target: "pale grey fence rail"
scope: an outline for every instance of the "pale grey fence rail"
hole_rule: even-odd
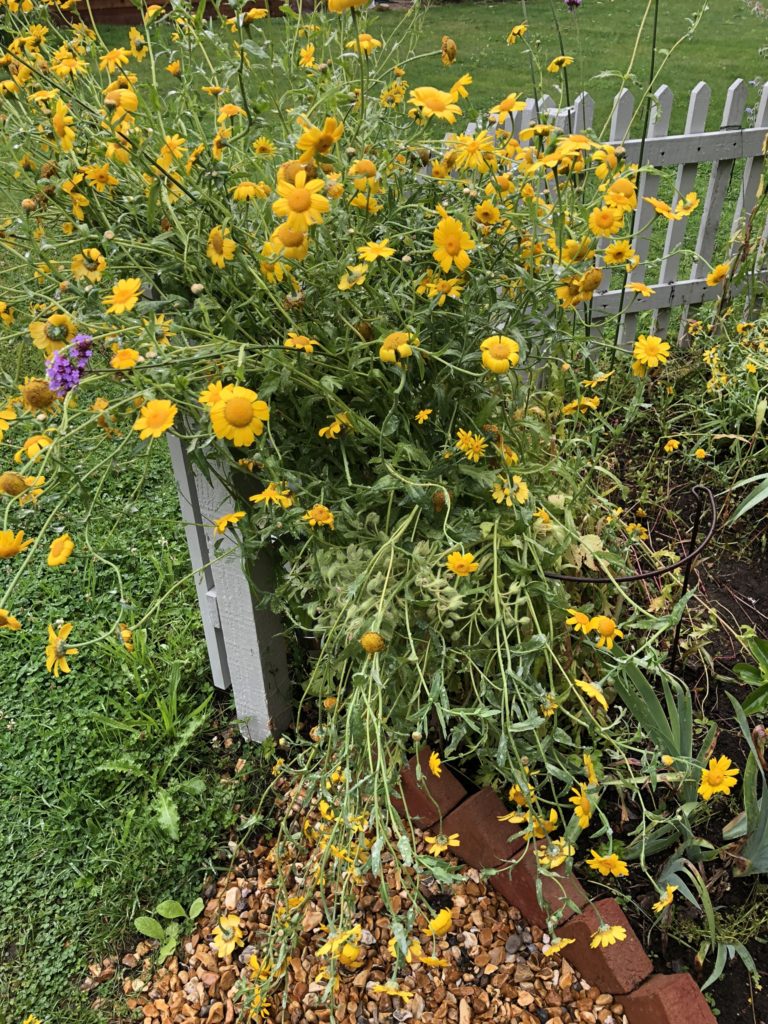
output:
[[[750,124],[744,127],[748,90],[747,82],[738,78],[728,90],[718,130],[705,131],[711,96],[710,86],[701,81],[690,94],[684,131],[680,134],[668,134],[674,98],[669,86],[660,86],[652,97],[652,114],[645,139],[641,137],[646,108],[637,109],[634,95],[624,88],[612,103],[609,129],[604,141],[624,148],[626,161],[650,168],[640,173],[637,183],[638,202],[630,234],[640,262],[627,276],[626,285],[643,281],[655,294],[644,298],[623,286],[610,288],[610,272],[606,272],[590,306],[593,321],[621,313],[617,336],[619,343],[628,346],[635,338],[639,314],[651,313],[651,331],[660,335],[666,331],[672,310],[681,306],[685,315],[690,307],[720,297],[722,286],[707,286],[706,279],[711,263],[733,258],[741,245],[747,219],[757,201],[765,160],[765,142],[768,131],[768,83],[764,84]],[[674,201],[694,190],[703,165],[711,167],[705,195],[700,195],[701,216],[668,222],[661,259],[649,264],[652,226],[657,216],[647,199],[659,196],[660,171],[675,166]],[[550,122],[565,131],[578,133],[594,128],[595,104],[589,93],[581,93],[570,108],[558,109],[549,95],[526,102],[526,108],[507,119],[506,127],[516,135],[534,121]],[[765,279],[765,258],[768,239],[768,218],[764,211],[758,225],[751,225],[751,237],[761,274]],[[688,277],[680,278],[681,255],[686,248],[696,253]],[[721,222],[729,193],[736,198],[728,230],[724,232]],[[718,236],[726,238],[726,251],[716,252]],[[696,236],[690,237],[698,221]]]
[[[625,148],[626,160],[654,169],[677,167],[673,200],[693,190],[703,164],[711,166],[695,239],[688,239],[693,218],[668,223],[662,254],[651,278],[649,256],[654,210],[643,199],[659,195],[659,175],[645,169],[638,177],[638,202],[632,229],[633,245],[641,260],[629,275],[627,283],[642,281],[654,289],[654,294],[645,298],[623,288],[611,288],[608,272],[591,305],[593,322],[621,313],[617,338],[625,346],[634,338],[639,314],[650,313],[652,330],[664,335],[673,309],[682,306],[684,317],[691,307],[720,296],[722,287],[708,287],[706,278],[711,262],[732,257],[743,243],[745,228],[757,201],[765,163],[765,141],[768,130],[768,83],[764,86],[750,126],[743,127],[748,89],[744,80],[735,81],[728,91],[719,129],[705,131],[711,91],[703,81],[691,93],[683,134],[668,135],[673,99],[672,91],[664,85],[654,93],[654,111],[645,140],[634,135],[645,118],[627,89],[615,96],[606,142]],[[271,588],[273,565],[267,554],[244,568],[236,544],[227,533],[214,539],[213,520],[233,509],[233,500],[221,479],[226,470],[221,464],[209,463],[205,475],[192,463],[180,438],[170,437],[169,444],[192,563],[214,684],[222,689],[232,687],[241,728],[248,738],[259,741],[286,726],[291,718],[286,646],[279,617],[259,607],[258,594]],[[595,104],[585,92],[566,110],[556,108],[550,96],[531,101],[506,124],[516,134],[533,122],[548,121],[568,132],[582,132],[593,127]],[[751,239],[757,253],[758,274],[765,276],[768,218],[764,212],[760,224],[750,223]],[[738,190],[723,253],[715,251],[727,197],[737,184]],[[688,276],[680,279],[681,255],[686,248],[696,252]],[[737,161],[744,162],[736,180]]]

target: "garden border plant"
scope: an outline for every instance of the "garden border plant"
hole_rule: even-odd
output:
[[[445,764],[438,779],[429,773],[430,749],[425,747],[412,758],[403,774],[406,809],[425,831],[439,824],[441,833],[461,835],[461,842],[452,852],[467,865],[489,872],[489,884],[534,923],[546,928],[548,916],[541,908],[555,899],[564,913],[556,937],[550,936],[552,944],[561,946],[564,955],[588,982],[621,998],[629,1024],[715,1024],[716,1018],[694,979],[689,973],[667,974],[656,973],[628,919],[614,899],[604,899],[592,904],[572,874],[560,874],[555,885],[550,882],[546,896],[542,891],[542,879],[531,851],[507,869],[510,860],[525,844],[525,837],[501,821],[507,808],[492,789],[486,788],[470,796]],[[627,937],[621,944],[595,947],[588,941],[604,921],[623,929]]]
[[[392,45],[366,32],[360,0],[329,0],[329,12],[287,13],[282,49],[259,30],[265,9],[244,5],[214,33],[199,9],[150,7],[128,46],[106,50],[88,25],[32,21],[41,11],[8,8],[3,118],[17,148],[19,212],[1,240],[18,274],[0,313],[11,339],[28,338],[41,354],[41,376],[8,383],[0,430],[17,468],[2,474],[3,641],[25,628],[25,612],[13,606],[16,581],[39,572],[63,572],[88,539],[66,516],[72,494],[91,488],[95,502],[116,459],[134,466],[140,486],[147,448],[173,430],[195,461],[223,460],[232,483],[231,506],[211,526],[217,536],[235,537],[247,559],[275,541],[287,565],[264,604],[319,644],[299,701],[297,732],[281,737],[273,772],[289,803],[276,837],[276,857],[302,865],[307,900],[317,889],[329,934],[323,983],[332,1002],[335,973],[354,945],[356,893],[365,875],[379,876],[384,855],[446,879],[440,836],[418,853],[413,822],[398,813],[398,776],[406,752],[428,735],[446,735],[445,757],[476,759],[480,780],[510,787],[508,822],[526,833],[541,887],[554,885],[585,831],[597,846],[587,864],[602,876],[626,874],[631,854],[666,908],[685,882],[653,879],[648,853],[689,840],[702,803],[733,790],[740,770],[694,735],[690,692],[663,666],[663,649],[686,605],[673,587],[665,606],[647,607],[644,594],[622,584],[636,553],[658,560],[638,501],[628,518],[614,500],[630,493],[615,460],[621,436],[651,404],[665,417],[691,358],[660,337],[639,333],[630,352],[592,336],[587,309],[603,277],[597,254],[624,273],[638,264],[629,228],[638,203],[637,168],[591,133],[567,134],[547,123],[529,125],[517,139],[497,119],[522,107],[518,93],[500,97],[476,133],[442,133],[464,116],[472,78],[460,75],[449,91],[405,81],[416,55],[395,65]],[[248,1010],[257,1017],[279,1011],[279,987],[295,944],[303,906],[281,879],[272,927],[257,958]],[[59,681],[117,630],[125,655],[163,597],[89,638],[75,620],[50,622],[44,651],[48,670]],[[737,324],[738,345],[704,356],[717,394],[728,382],[727,363],[766,362],[765,323]],[[442,934],[418,891],[402,917],[383,888],[401,961],[422,916],[429,936]],[[611,789],[630,792],[641,810],[641,824],[626,845],[616,837],[602,798]],[[576,608],[557,573],[612,571],[610,592],[595,585]],[[67,465],[67,444],[99,446],[99,460],[79,479]],[[162,94],[155,75],[140,83],[132,66],[168,60],[176,95]],[[708,452],[659,437],[669,464],[701,465]],[[542,63],[531,48],[534,73],[567,89],[567,53]],[[595,917],[589,940],[611,948],[628,940],[624,926]],[[690,217],[699,204],[693,191],[653,208],[666,221]],[[752,370],[743,369],[729,398],[742,416],[753,407]],[[168,51],[156,53],[152,25],[172,19]],[[237,931],[224,916],[217,929],[220,948],[231,952]],[[439,58],[449,67],[457,58],[456,43],[445,38]],[[707,287],[722,287],[731,267],[711,268]],[[523,22],[510,32],[509,45],[528,46]],[[43,513],[36,537],[25,536],[32,514]],[[247,481],[247,503],[234,479]]]

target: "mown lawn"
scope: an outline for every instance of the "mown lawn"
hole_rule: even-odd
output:
[[[222,729],[234,719],[228,698],[213,696],[193,587],[188,581],[160,606],[134,638],[135,656],[129,659],[116,634],[72,657],[72,674],[56,680],[46,672],[43,645],[48,622],[75,622],[74,642],[109,632],[117,617],[133,622],[189,571],[188,557],[166,450],[161,442],[143,479],[129,463],[111,468],[98,495],[91,481],[52,524],[71,533],[79,546],[67,566],[48,569],[41,558],[15,594],[13,606],[25,626],[21,633],[0,636],[0,1023],[18,1024],[33,1012],[47,1024],[112,1024],[113,983],[96,990],[100,1007],[80,988],[90,963],[122,950],[132,934],[131,920],[166,897],[191,902],[206,872],[227,862],[227,842],[246,792],[242,783],[231,778],[240,740],[222,739]],[[39,509],[14,510],[12,524],[33,537],[52,507],[43,500]],[[92,454],[72,451],[71,473],[81,477],[94,467]],[[3,470],[12,464],[9,443],[0,448]],[[99,553],[94,566],[86,568],[85,548]],[[179,816],[177,826],[160,813],[163,806]],[[12,567],[0,564],[0,592]],[[251,777],[251,794],[260,791]]]
[[[707,9],[694,36],[670,51],[689,28],[690,21],[703,5],[703,0],[661,0],[657,53],[657,84],[667,84],[675,94],[671,130],[682,130],[690,91],[702,79],[712,88],[709,128],[718,125],[728,87],[738,77],[752,83],[751,100],[757,98],[756,84],[768,78],[768,20],[751,12],[744,0],[707,0]],[[532,76],[530,58],[523,45],[507,46],[506,38],[511,26],[523,20],[523,4],[518,0],[496,3],[457,2],[431,5],[425,16],[416,52],[428,53],[439,49],[444,33],[458,42],[458,60],[446,69],[435,55],[407,63],[408,81],[413,85],[450,86],[460,74],[472,73],[474,82],[466,108],[488,109],[512,90],[530,96]],[[638,0],[586,0],[577,12],[569,14],[560,0],[528,0],[527,8],[529,31],[527,36],[543,67],[561,50],[552,9],[556,11],[565,52],[577,59],[568,72],[571,97],[587,90],[596,101],[595,127],[601,127],[609,117],[614,96],[631,61],[637,34],[646,5]],[[651,19],[646,24],[627,86],[639,97],[647,87],[651,49]],[[369,31],[386,38],[407,15],[400,9],[369,12]],[[125,37],[126,29],[109,27],[102,29],[104,41],[114,46]],[[544,87],[555,97],[558,78],[543,72]],[[282,36],[282,24],[259,22],[272,37]],[[173,79],[161,72],[171,87]],[[404,46],[400,56],[409,56]]]

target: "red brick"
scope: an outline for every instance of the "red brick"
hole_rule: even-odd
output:
[[[698,986],[689,973],[682,973],[671,975],[654,975],[634,992],[622,999],[626,1016],[630,1024],[717,1024],[716,1019]]]
[[[428,766],[431,750],[424,746],[418,756],[412,757],[401,775],[403,797],[410,816],[418,827],[425,829],[430,828],[443,818],[466,797],[466,789],[444,764],[440,776],[433,775]],[[404,810],[404,804],[398,799],[393,799],[393,803],[401,814]],[[420,784],[417,778],[416,769],[417,760],[421,767],[423,777]]]
[[[496,867],[513,856],[522,846],[524,841],[518,827],[508,822],[498,821],[499,817],[510,813],[493,789],[486,787],[468,798],[447,816],[443,824],[443,830],[447,836],[458,832],[461,845],[453,851],[462,861],[477,869]]]
[[[589,907],[557,929],[557,937],[575,939],[574,944],[568,946],[564,954],[569,961],[589,983],[604,991],[619,995],[631,992],[652,973],[652,965],[622,910],[614,899],[604,899]],[[625,940],[606,947],[590,948],[591,937],[603,923],[624,926],[627,934]]]
[[[563,923],[588,904],[588,896],[574,875],[559,871],[552,872],[556,877],[545,874],[541,875],[543,906],[539,903],[537,892],[537,862],[534,849],[530,846],[519,862],[511,869],[492,876],[491,885],[512,905],[517,907],[528,922],[545,929],[549,918],[559,913],[559,922]],[[575,904],[575,910],[569,903]]]

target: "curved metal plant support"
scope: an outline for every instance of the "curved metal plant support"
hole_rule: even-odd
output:
[[[547,572],[543,574],[547,579],[577,584],[584,583],[603,584],[630,583],[659,577],[684,567],[685,571],[683,580],[682,597],[688,592],[693,564],[700,553],[706,549],[714,534],[718,521],[718,511],[714,495],[708,487],[697,484],[691,489],[696,498],[688,553],[671,565],[624,576],[588,576],[561,574]],[[677,660],[682,620],[682,615],[677,624],[670,653],[670,671],[674,672]],[[697,545],[697,541],[705,500],[709,502],[710,516],[710,523],[707,533],[702,542]]]

